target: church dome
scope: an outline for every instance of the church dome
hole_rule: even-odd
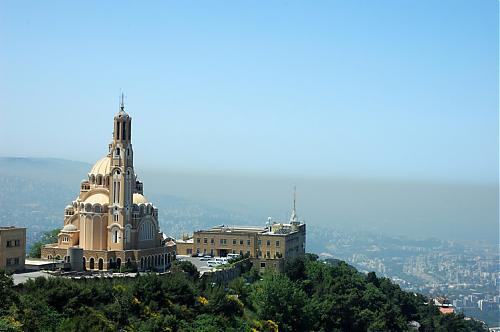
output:
[[[137,193],[134,193],[133,196],[133,203],[136,204],[147,204],[148,202],[147,198],[141,194]]]
[[[96,193],[91,195],[84,200],[84,203],[96,204],[104,205],[109,203],[109,199],[108,195],[101,193]]]
[[[65,225],[61,231],[64,232],[72,232],[77,231],[77,227],[75,225],[71,224],[66,224],[68,225]]]
[[[109,174],[111,167],[111,159],[108,155],[95,163],[90,172],[89,175],[105,175]]]

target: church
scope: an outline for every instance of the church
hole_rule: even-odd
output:
[[[143,183],[139,181],[134,170],[132,142],[132,119],[125,111],[122,94],[119,110],[114,119],[113,139],[109,145],[107,155],[95,163],[88,174],[88,178],[81,182],[78,197],[64,210],[64,225],[58,236],[58,242],[44,246],[41,254],[42,258],[49,259],[59,258],[69,262],[71,252],[78,251],[85,270],[108,270],[126,265],[135,266],[140,270],[161,269],[169,265],[175,258],[175,243],[167,240],[160,231],[158,220],[158,209],[143,195]]]

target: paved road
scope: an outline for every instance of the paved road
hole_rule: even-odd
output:
[[[215,268],[210,267],[207,265],[207,261],[203,261],[199,259],[201,258],[188,256],[180,255],[176,255],[177,260],[185,260],[190,262],[194,265],[195,265],[200,274],[203,274],[204,272],[211,271],[215,270]]]
[[[18,285],[19,284],[24,283],[29,279],[34,279],[38,277],[51,277],[53,276],[49,274],[41,271],[37,271],[33,272],[19,273],[13,274],[13,277],[14,285]]]

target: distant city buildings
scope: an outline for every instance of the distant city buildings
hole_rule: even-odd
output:
[[[10,226],[12,227],[0,227],[0,270],[5,270],[11,272],[18,272],[23,271],[25,267],[26,245],[26,228],[21,228]]]
[[[42,259],[60,258],[68,262],[79,261],[85,270],[106,270],[119,267],[123,264],[135,265],[141,270],[165,267],[175,258],[175,244],[165,242],[158,223],[158,210],[143,194],[143,183],[139,181],[134,171],[133,160],[131,117],[125,112],[122,95],[119,111],[114,118],[113,138],[108,147],[108,155],[97,161],[88,174],[88,178],[81,182],[79,195],[64,211],[64,226],[58,236],[58,242],[42,247]]]

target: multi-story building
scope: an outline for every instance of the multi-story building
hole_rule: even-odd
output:
[[[115,116],[113,138],[108,147],[108,152],[105,157],[97,161],[88,174],[88,178],[81,182],[79,196],[64,210],[64,226],[58,236],[58,243],[46,245],[42,250],[42,258],[50,259],[58,257],[70,261],[69,254],[78,249],[83,249],[83,267],[90,270],[106,270],[127,263],[135,263],[139,269],[162,268],[175,258],[175,246],[166,245],[159,228],[158,219],[158,210],[143,194],[143,183],[139,181],[134,170],[133,159],[131,118],[125,111],[122,95],[119,111]]]
[[[294,205],[291,217],[289,223],[273,223],[269,221],[265,227],[235,226],[227,226],[223,225],[214,227],[208,230],[203,230],[195,231],[192,237],[186,237],[176,242],[178,253],[185,255],[205,255],[226,257],[229,253],[244,255],[247,254],[252,260],[253,264],[261,269],[272,268],[279,270],[283,270],[285,261],[305,254],[306,227],[305,223],[298,221],[295,208],[295,198]]]
[[[25,267],[26,245],[26,228],[20,228],[12,226],[10,227],[0,227],[0,270],[5,270],[11,272],[18,272],[23,271]]]

